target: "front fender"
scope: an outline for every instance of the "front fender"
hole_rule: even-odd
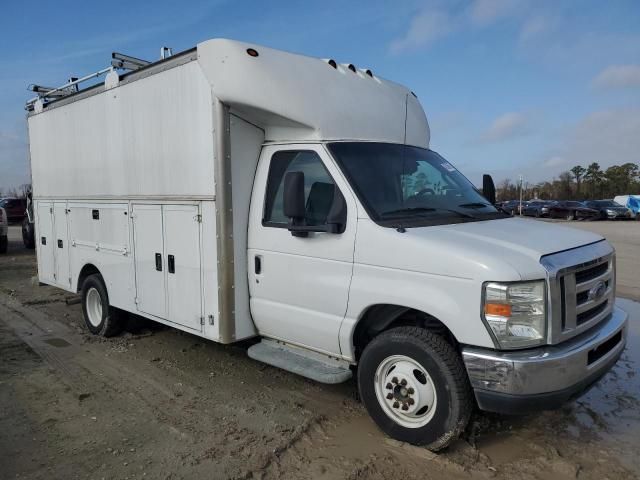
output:
[[[459,343],[481,347],[494,348],[493,342],[480,317],[482,283],[472,279],[437,275],[355,263],[349,297],[349,302],[345,318],[341,325],[339,336],[340,346],[342,355],[351,361],[355,360],[353,338],[356,326],[368,308],[374,305],[383,304],[398,305],[424,312],[440,320],[452,333]]]

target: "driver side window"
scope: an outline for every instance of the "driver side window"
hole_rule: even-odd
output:
[[[284,188],[284,178],[288,172],[304,172],[305,210],[305,224],[311,226],[318,226],[326,224],[327,217],[333,203],[334,191],[334,182],[317,153],[313,151],[281,151],[275,153],[272,157],[268,177],[263,219],[263,225],[275,227],[286,227],[289,220],[284,214],[283,196]]]

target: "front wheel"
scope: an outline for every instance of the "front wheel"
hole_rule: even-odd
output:
[[[394,439],[417,445],[423,445],[434,451],[445,448],[462,433],[468,422],[473,409],[472,393],[461,357],[451,345],[439,335],[419,327],[397,327],[382,333],[368,344],[361,357],[358,372],[358,384],[361,397],[370,415],[382,431]]]
[[[567,221],[571,221],[575,219],[576,217],[576,213],[572,211],[571,211],[567,213],[566,219]]]
[[[4,236],[0,237],[0,254],[4,254],[7,252],[8,248],[8,238],[7,236]]]
[[[82,304],[84,317],[87,327],[92,334],[108,337],[114,336],[118,334],[124,329],[126,317],[124,312],[115,308],[110,306],[106,287],[100,274],[94,274],[87,277],[84,282],[82,288]]]

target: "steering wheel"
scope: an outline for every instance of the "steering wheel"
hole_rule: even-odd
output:
[[[413,197],[420,197],[428,194],[431,195],[435,195],[435,191],[433,189],[429,188],[424,188],[414,194]]]

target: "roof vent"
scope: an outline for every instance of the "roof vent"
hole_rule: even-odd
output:
[[[355,73],[356,73],[356,68],[353,64],[349,64],[348,67],[348,69]]]
[[[335,69],[337,69],[337,65],[336,61],[332,59],[328,59],[327,62],[329,65]]]
[[[367,75],[373,78],[373,74],[371,70],[370,69],[366,69],[365,72]]]

